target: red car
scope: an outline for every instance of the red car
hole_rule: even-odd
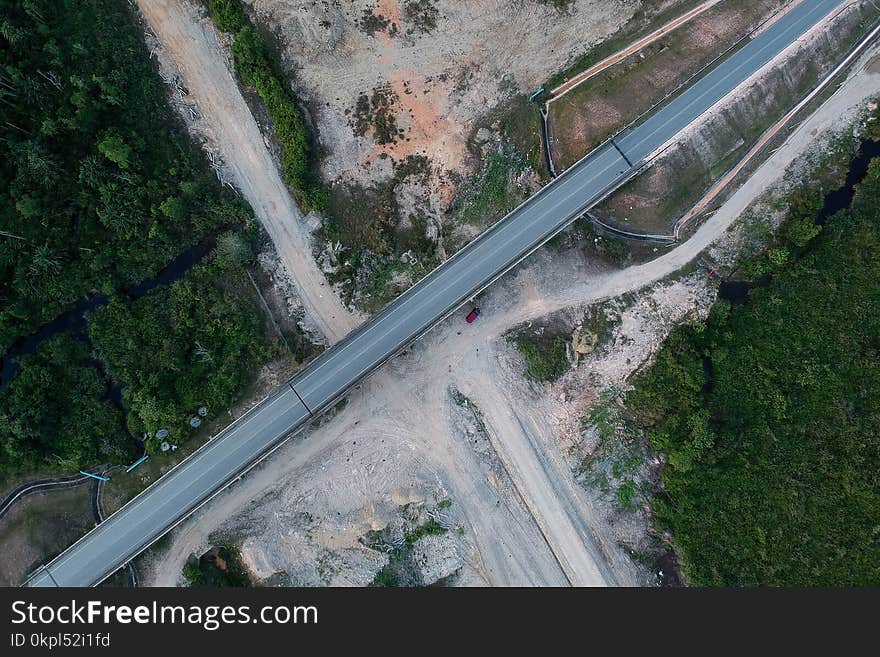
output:
[[[468,315],[467,314],[466,321],[468,323],[473,323],[476,319],[481,313],[480,307],[474,307]]]

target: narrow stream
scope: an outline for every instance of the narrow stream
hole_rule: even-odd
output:
[[[815,224],[824,225],[828,219],[838,212],[847,208],[851,205],[855,192],[855,187],[865,179],[871,160],[876,157],[880,157],[880,141],[868,140],[863,140],[855,156],[851,159],[847,175],[843,186],[826,194],[823,201],[823,205],[816,217]],[[735,305],[744,304],[747,300],[749,291],[759,283],[751,281],[731,280],[722,282],[719,288],[719,298],[724,299]]]
[[[105,294],[94,294],[80,301],[72,308],[28,336],[21,338],[14,343],[0,361],[0,391],[7,387],[19,370],[21,358],[34,352],[43,341],[66,332],[79,340],[88,340],[86,314],[104,306],[109,302]],[[176,257],[153,278],[142,282],[124,291],[130,299],[138,299],[158,286],[170,284],[180,279],[194,266],[200,263],[205,256],[212,251],[215,245],[215,238],[210,238],[201,244],[191,247]],[[118,386],[111,386],[108,395],[114,401],[121,402],[121,391]]]

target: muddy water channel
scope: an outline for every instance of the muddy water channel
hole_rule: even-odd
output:
[[[856,186],[864,180],[867,174],[870,163],[873,158],[880,156],[880,141],[868,140],[863,140],[855,156],[851,159],[846,179],[841,187],[825,195],[822,207],[816,216],[815,223],[823,226],[834,214],[849,207],[853,199]],[[719,288],[719,298],[724,299],[735,305],[745,303],[748,298],[748,292],[759,283],[755,282],[739,280],[730,280],[722,282]]]
[[[19,370],[21,358],[34,352],[42,342],[62,333],[67,333],[80,340],[88,340],[86,314],[107,304],[108,298],[103,294],[94,294],[82,300],[66,312],[28,336],[17,340],[3,356],[0,371],[0,390],[8,386]],[[182,278],[191,268],[199,263],[216,246],[213,238],[182,252],[154,277],[127,289],[124,293],[131,299],[140,298],[158,286],[170,284]],[[111,387],[109,396],[116,401],[122,400],[119,388]]]

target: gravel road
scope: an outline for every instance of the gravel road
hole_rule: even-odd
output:
[[[347,310],[329,285],[312,257],[310,237],[303,218],[282,181],[275,164],[254,118],[229,70],[215,30],[209,21],[200,18],[194,7],[184,0],[138,0],[139,7],[162,46],[165,55],[174,62],[187,89],[189,97],[199,107],[209,138],[218,148],[236,186],[242,193],[267,231],[295,286],[307,315],[330,344],[335,343],[359,323],[360,319]]]

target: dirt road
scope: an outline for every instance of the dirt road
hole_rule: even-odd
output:
[[[324,426],[298,438],[172,534],[171,548],[155,565],[147,581],[173,585],[188,554],[208,545],[208,536],[233,517],[260,509],[277,524],[279,504],[303,510],[303,487],[322,490],[334,482],[346,489],[352,440],[356,441],[364,459],[375,464],[394,457],[416,457],[449,491],[461,513],[462,524],[475,547],[468,561],[487,585],[519,585],[579,583],[631,583],[634,576],[622,552],[597,530],[591,506],[558,452],[554,400],[530,390],[508,362],[499,337],[512,326],[576,304],[593,303],[639,289],[676,271],[721,237],[752,202],[783,179],[786,169],[815,145],[818,135],[829,135],[852,120],[880,90],[880,65],[875,47],[859,63],[840,89],[805,122],[688,241],[653,262],[619,271],[573,270],[564,262],[552,273],[557,258],[534,256],[517,271],[501,280],[482,303],[484,312],[477,325],[465,331],[456,316],[425,337],[410,353],[396,359],[350,396],[349,404]],[[512,493],[449,428],[450,407],[447,390],[452,384],[471,397],[484,413],[492,444],[510,477]],[[350,494],[366,505],[391,496],[396,487],[372,480]],[[249,530],[255,542],[266,542],[263,527],[254,523]],[[319,521],[334,528],[336,510]]]
[[[670,21],[649,34],[638,39],[628,46],[600,61],[556,87],[550,91],[551,99],[547,101],[547,106],[587,80],[607,69],[673,31],[717,4],[721,0],[706,0],[706,1]]]
[[[315,263],[312,253],[309,234],[302,216],[283,183],[258,127],[225,62],[216,32],[208,21],[200,19],[194,7],[185,0],[138,0],[139,7],[162,46],[164,53],[176,66],[192,100],[199,108],[210,141],[218,148],[236,186],[246,198],[269,235],[295,286],[307,316],[329,343],[337,342],[361,321],[345,308]]]

